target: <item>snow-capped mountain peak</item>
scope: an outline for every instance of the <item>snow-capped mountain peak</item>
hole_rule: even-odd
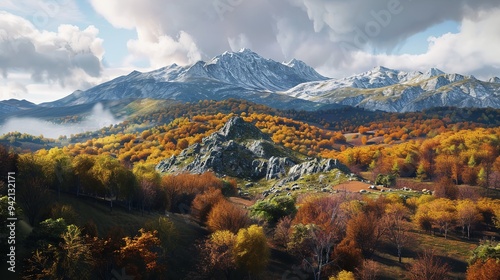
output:
[[[500,83],[500,78],[498,77],[493,77],[489,79],[488,82],[493,83]]]
[[[490,83],[481,81],[472,76],[466,76],[458,74],[448,74],[436,68],[432,68],[424,73],[416,71],[412,72],[399,71],[380,66],[366,72],[341,79],[333,79],[325,81],[313,82],[301,84],[284,93],[297,98],[323,103],[333,103],[345,105],[362,107],[373,110],[394,111],[416,111],[428,108],[442,106],[471,107],[500,107],[500,79],[489,79]]]
[[[437,68],[431,68],[423,74],[425,76],[429,78],[437,76],[444,74],[446,73]]]
[[[363,88],[367,89],[372,88],[377,88],[389,86],[400,83],[406,82],[412,79],[421,74],[420,72],[406,72],[392,69],[382,66],[378,66],[366,72],[348,77],[336,81],[342,81],[341,84],[351,84],[351,87],[356,88]]]
[[[431,68],[424,73],[417,71],[402,71],[379,66],[364,72],[339,79],[329,79],[322,76],[304,62],[294,59],[282,63],[262,57],[249,49],[242,49],[237,52],[226,52],[206,61],[199,61],[191,65],[181,66],[174,64],[146,73],[136,71],[84,91],[77,91],[67,97],[44,106],[58,106],[75,105],[106,100],[151,98],[162,99],[173,99],[181,101],[194,101],[212,99],[240,98],[280,108],[317,108],[318,104],[335,104],[361,107],[372,110],[395,111],[416,111],[438,106],[475,107],[491,107],[500,108],[500,78],[492,78],[487,82],[478,80],[474,77],[457,74],[448,74],[436,68]]]
[[[190,101],[198,99],[219,99],[230,94],[234,97],[238,97],[242,95],[247,95],[251,92],[269,93],[287,90],[301,83],[327,79],[303,62],[296,60],[290,65],[285,64],[264,58],[249,49],[242,49],[237,52],[225,52],[207,61],[199,61],[191,65],[181,66],[174,64],[146,73],[135,71],[125,76],[120,77],[75,95],[70,95],[47,106],[52,106],[60,104],[71,105],[81,104],[92,101],[132,98],[159,97]]]
[[[270,59],[266,59],[249,49],[242,49],[238,52],[226,52],[213,58],[203,66],[208,76],[213,79],[233,84],[238,84],[246,88],[275,91],[280,90],[285,90],[304,82],[326,79],[304,63],[298,61],[292,66],[279,63]]]
[[[327,78],[319,74],[311,67],[301,60],[293,59],[288,62],[283,62],[282,64],[289,67],[293,69],[300,75],[311,80],[326,80]]]
[[[377,66],[373,68],[370,72],[394,72],[392,73],[398,72],[398,71],[382,66]]]

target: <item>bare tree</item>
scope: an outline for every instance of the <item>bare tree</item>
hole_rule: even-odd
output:
[[[332,232],[327,231],[313,224],[304,225],[301,224],[293,226],[290,241],[288,244],[288,249],[293,253],[301,257],[303,266],[309,268],[313,271],[315,280],[321,279],[321,273],[324,267],[328,266],[333,262],[330,258],[334,245],[337,241]]]
[[[151,210],[152,205],[156,197],[157,193],[157,187],[154,183],[154,182],[143,179],[139,183],[140,191],[139,189],[139,194],[141,210],[142,215],[144,215],[145,208],[146,210],[147,208],[149,214]]]
[[[409,213],[408,209],[402,204],[391,204],[387,206],[386,214],[383,219],[383,224],[385,228],[386,238],[396,246],[397,250],[398,260],[400,264],[402,261],[402,252],[403,248],[407,245],[410,240],[409,225],[408,219]]]
[[[457,211],[457,221],[461,226],[463,235],[465,235],[465,229],[467,229],[467,238],[470,239],[470,233],[471,227],[482,219],[482,216],[477,208],[475,203],[469,200],[462,200],[458,202],[456,207]]]
[[[324,268],[333,263],[331,257],[334,245],[338,243],[344,234],[346,226],[346,214],[341,205],[344,201],[341,197],[335,196],[331,196],[312,199],[302,204],[294,220],[295,226],[293,226],[290,241],[288,245],[289,250],[299,255],[302,259],[303,266],[311,268],[314,274],[314,279],[321,279],[321,274]]]
[[[450,270],[449,265],[440,261],[435,255],[433,251],[427,250],[420,254],[418,259],[413,262],[409,267],[408,279],[413,280],[442,280],[449,279],[448,274]]]
[[[286,247],[287,243],[289,242],[290,232],[292,224],[292,218],[289,216],[285,216],[279,220],[275,228],[273,238],[275,243],[281,246]]]
[[[498,171],[492,171],[489,176],[489,184],[491,188],[496,189],[500,189],[500,172]]]
[[[362,265],[361,268],[357,269],[357,277],[361,280],[375,280],[378,278],[379,270],[380,270],[379,266],[375,261],[371,260],[365,260]]]

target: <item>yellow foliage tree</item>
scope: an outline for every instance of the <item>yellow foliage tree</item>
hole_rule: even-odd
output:
[[[465,236],[465,229],[467,229],[467,236],[470,240],[470,230],[473,225],[482,220],[482,217],[477,208],[475,203],[470,200],[462,200],[458,202],[456,207],[457,215],[457,220],[462,228],[462,232]]]
[[[349,271],[343,270],[336,275],[338,276],[333,276],[328,279],[330,280],[354,280],[356,279],[354,273]]]
[[[231,272],[236,268],[234,253],[234,248],[236,241],[236,235],[228,230],[223,230],[221,231],[217,231],[211,234],[200,247],[201,251],[201,270],[205,272],[208,275],[216,275],[217,272],[223,273],[226,277],[226,279],[230,279]]]
[[[438,199],[432,202],[432,208],[431,215],[438,226],[444,231],[444,236],[446,240],[449,228],[451,228],[453,224],[456,220],[456,209],[454,204],[451,200],[447,199]]]
[[[234,248],[234,253],[236,262],[239,267],[246,270],[250,273],[258,273],[263,271],[268,264],[270,256],[269,247],[267,243],[267,239],[265,235],[262,227],[256,225],[252,225],[249,227],[244,229],[240,229],[236,237],[236,242]]]

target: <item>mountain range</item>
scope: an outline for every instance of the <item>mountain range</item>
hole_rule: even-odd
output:
[[[24,110],[28,110],[33,109],[37,107],[37,105],[33,103],[26,100],[22,100],[10,99],[8,100],[0,101],[0,114],[8,114]]]
[[[195,102],[201,100],[222,100],[230,98],[243,99],[281,109],[314,110],[350,106],[390,112],[402,112],[419,111],[433,107],[449,106],[456,107],[485,107],[500,108],[500,79],[495,77],[483,82],[472,76],[445,73],[438,69],[432,68],[425,72],[408,72],[390,69],[380,66],[363,73],[340,79],[333,79],[322,76],[311,67],[301,61],[294,59],[288,62],[278,62],[264,58],[248,49],[243,49],[237,52],[226,52],[207,61],[199,61],[191,65],[181,66],[174,64],[149,72],[134,71],[127,75],[119,77],[84,91],[76,91],[61,99],[38,105],[25,101],[12,100],[0,101],[0,120],[10,116],[44,116],[48,118],[55,112],[82,113],[76,111],[91,108],[93,104],[124,100],[151,99],[165,99],[183,102]]]
[[[41,105],[47,107],[56,107],[77,105],[102,101],[128,98],[139,99],[145,98],[162,99],[170,99],[187,102],[202,100],[222,100],[230,98],[240,98],[274,107],[287,108],[312,109],[320,106],[312,102],[277,93],[306,82],[328,80],[303,62],[297,60],[293,60],[287,63],[281,63],[266,59],[247,49],[243,49],[238,52],[226,52],[206,62],[200,61],[190,66],[180,66],[175,64],[145,73],[134,71],[129,74],[104,83],[84,91],[77,91],[62,99]]]
[[[420,111],[428,108],[449,106],[456,107],[485,107],[500,108],[500,80],[497,76],[487,81],[481,81],[472,76],[466,76],[458,74],[447,74],[440,70],[435,68],[430,69],[424,73],[420,72],[407,72],[390,69],[383,67],[377,67],[369,71],[342,79],[333,79],[304,83],[286,91],[285,95],[325,104],[332,103],[360,107],[371,110],[380,110],[390,112],[403,112]]]

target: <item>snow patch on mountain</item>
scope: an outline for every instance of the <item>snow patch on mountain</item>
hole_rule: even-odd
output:
[[[194,101],[208,99],[219,100],[232,97],[256,101],[263,99],[269,99],[269,93],[287,90],[301,83],[327,79],[301,61],[293,60],[288,63],[281,63],[262,57],[248,49],[243,49],[238,52],[226,52],[213,58],[207,62],[199,61],[192,65],[182,66],[174,64],[146,73],[134,71],[129,74],[104,83],[85,91],[77,91],[63,99],[43,105],[51,107],[75,105],[104,100],[114,100],[126,98],[140,99],[147,98],[173,99],[183,101]],[[284,101],[285,97],[276,95],[276,100]],[[293,98],[289,96],[287,102],[294,102]]]
[[[152,71],[144,73],[136,71],[84,91],[78,91],[60,100],[42,105],[52,107],[93,103],[105,100],[136,99],[148,98],[163,99],[171,99],[187,102],[194,102],[207,99],[220,100],[231,98],[238,98],[282,109],[300,109],[313,110],[328,104],[337,105],[357,106],[372,110],[379,110],[395,112],[416,111],[438,106],[479,107],[491,107],[500,108],[500,79],[495,77],[487,81],[481,81],[472,76],[466,76],[459,74],[448,74],[436,68],[432,68],[424,72],[414,71],[401,71],[380,66],[362,73],[339,79],[330,79],[321,75],[302,61],[294,59],[287,62],[278,62],[264,58],[248,49],[242,49],[237,52],[226,52],[207,61],[199,61],[191,65],[181,66],[174,64]]]
[[[436,68],[432,68],[425,72],[407,72],[395,70],[379,66],[369,71],[341,79],[332,79],[324,81],[318,81],[301,84],[282,93],[293,97],[317,102],[330,104],[335,103],[343,105],[362,107],[366,109],[396,112],[416,111],[439,106],[475,107],[491,107],[500,108],[500,79],[491,78],[488,82],[478,80],[473,76],[466,76],[458,74],[448,74]]]

